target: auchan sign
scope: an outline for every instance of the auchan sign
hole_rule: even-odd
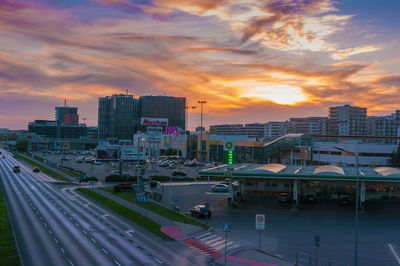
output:
[[[141,118],[141,125],[150,126],[167,126],[168,124],[168,118]]]

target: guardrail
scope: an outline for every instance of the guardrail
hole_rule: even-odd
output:
[[[323,266],[349,266],[351,265],[347,264],[330,259],[322,257],[317,257],[309,255],[309,254],[297,251],[296,254],[296,265],[301,266],[305,265],[303,266],[309,265],[309,266],[313,265],[318,266],[318,265]]]

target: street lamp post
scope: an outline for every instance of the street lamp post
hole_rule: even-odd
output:
[[[186,103],[185,110],[186,108],[186,130],[189,130],[189,109],[194,109],[197,107],[195,106],[189,106],[189,103]]]
[[[359,153],[355,152],[348,151],[339,147],[333,147],[336,149],[344,152],[353,153],[355,157],[356,161],[356,205],[355,224],[355,244],[354,265],[357,266],[358,262],[358,223],[359,217],[358,219],[359,211],[359,165],[359,161],[358,154]]]
[[[201,118],[200,135],[200,167],[201,167],[203,156],[202,157],[203,152],[202,145],[202,140],[203,124],[203,105],[207,103],[206,101],[198,101],[199,104],[201,104]]]

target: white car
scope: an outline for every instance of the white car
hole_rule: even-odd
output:
[[[229,188],[229,186],[224,184],[215,184],[217,185],[212,185],[211,187],[211,191],[216,192],[228,192]]]

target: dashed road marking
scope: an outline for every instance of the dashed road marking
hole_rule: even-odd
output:
[[[84,234],[88,234],[87,233],[84,229],[83,232]]]
[[[395,258],[396,259],[398,264],[400,264],[400,258],[396,251],[395,251],[393,247],[389,242],[388,244],[389,248],[393,254]]]
[[[73,266],[75,265],[73,263],[70,259],[69,261],[70,265]]]
[[[103,247],[102,250],[105,254],[109,254],[108,253]]]
[[[54,240],[57,245],[58,243],[58,241],[55,237]]]
[[[114,263],[119,266],[121,266],[120,262],[119,264],[118,261],[114,260]]]
[[[65,250],[62,248],[60,248],[61,252],[64,254],[65,254]]]
[[[154,258],[154,260],[160,264],[162,264],[162,260],[161,262],[158,258]]]
[[[94,243],[96,243],[96,240],[92,238],[91,237],[91,241]]]

